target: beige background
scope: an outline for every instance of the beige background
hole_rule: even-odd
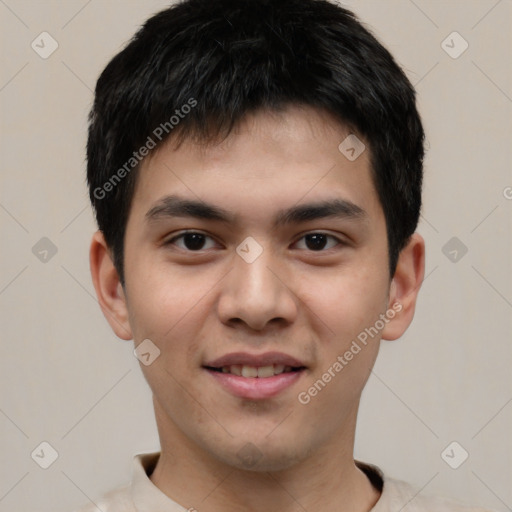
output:
[[[0,224],[3,242],[0,250],[1,378],[0,421],[1,442],[0,512],[67,512],[130,479],[132,454],[159,448],[149,391],[129,343],[117,340],[111,332],[95,300],[88,268],[88,245],[94,227],[84,180],[84,149],[86,141],[86,120],[96,79],[107,62],[149,15],[167,5],[167,1],[75,0],[0,0],[1,43]],[[428,492],[445,494],[501,511],[512,510],[512,340],[512,225],[511,135],[512,131],[512,1],[354,0],[344,2],[368,24],[398,59],[417,88],[428,139],[423,215],[419,230],[427,242],[427,274],[413,325],[401,340],[383,343],[381,354],[363,397],[356,447],[356,457],[379,465],[389,475],[409,481]],[[41,31],[48,31],[60,46],[48,59],[42,59],[30,46]],[[49,442],[58,453],[58,459],[45,471],[30,456],[43,440]],[[449,467],[440,454],[454,440],[470,454],[458,470]],[[455,30],[470,44],[457,60],[447,55],[440,43]],[[42,236],[49,238],[59,251],[44,263],[31,250]],[[469,249],[463,257],[452,263],[442,248],[454,236]],[[457,50],[461,41],[448,42]],[[458,447],[451,459],[461,456]]]

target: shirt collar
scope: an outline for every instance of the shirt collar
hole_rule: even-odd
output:
[[[160,455],[160,452],[136,454],[133,459],[133,473],[131,489],[131,497],[137,512],[184,512],[188,510],[178,504],[166,495],[157,487],[153,483],[149,477],[153,471]]]
[[[133,468],[131,490],[131,498],[135,507],[138,512],[186,512],[190,510],[185,508],[177,503],[166,495],[150,481],[150,476],[154,469],[161,452],[139,453],[133,457]],[[356,461],[357,466],[364,471],[374,486],[383,491],[379,500],[370,512],[383,512],[389,510],[388,506],[390,502],[392,491],[389,486],[385,485],[388,481],[377,467],[366,464]]]

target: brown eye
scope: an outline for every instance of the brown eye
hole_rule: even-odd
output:
[[[299,244],[304,240],[303,246],[298,248],[302,249],[305,248],[311,251],[319,252],[325,249],[329,249],[343,243],[340,240],[333,236],[325,233],[311,233],[302,237],[297,244]]]
[[[214,243],[208,246],[207,242],[209,238],[213,243],[213,239],[207,235],[199,232],[184,232],[174,237],[165,243],[168,245],[175,245],[184,250],[193,252],[208,249],[215,245]]]

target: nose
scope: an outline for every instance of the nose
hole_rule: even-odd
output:
[[[230,325],[243,324],[254,330],[261,331],[275,324],[289,325],[296,319],[298,300],[291,288],[291,284],[282,267],[273,256],[270,249],[264,249],[262,253],[256,260],[249,263],[237,254],[234,257],[234,266],[222,282],[218,306],[218,314],[222,322]]]

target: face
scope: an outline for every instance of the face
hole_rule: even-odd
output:
[[[391,306],[385,219],[370,174],[369,149],[352,162],[337,147],[350,133],[327,115],[308,109],[291,108],[280,114],[260,113],[246,119],[223,143],[206,147],[187,141],[177,149],[167,143],[145,161],[139,173],[125,237],[125,297],[130,331],[137,345],[148,338],[161,354],[149,365],[140,365],[154,395],[159,431],[190,444],[209,457],[235,467],[274,470],[289,468],[336,440],[351,445],[360,395],[377,354],[386,312]]]

